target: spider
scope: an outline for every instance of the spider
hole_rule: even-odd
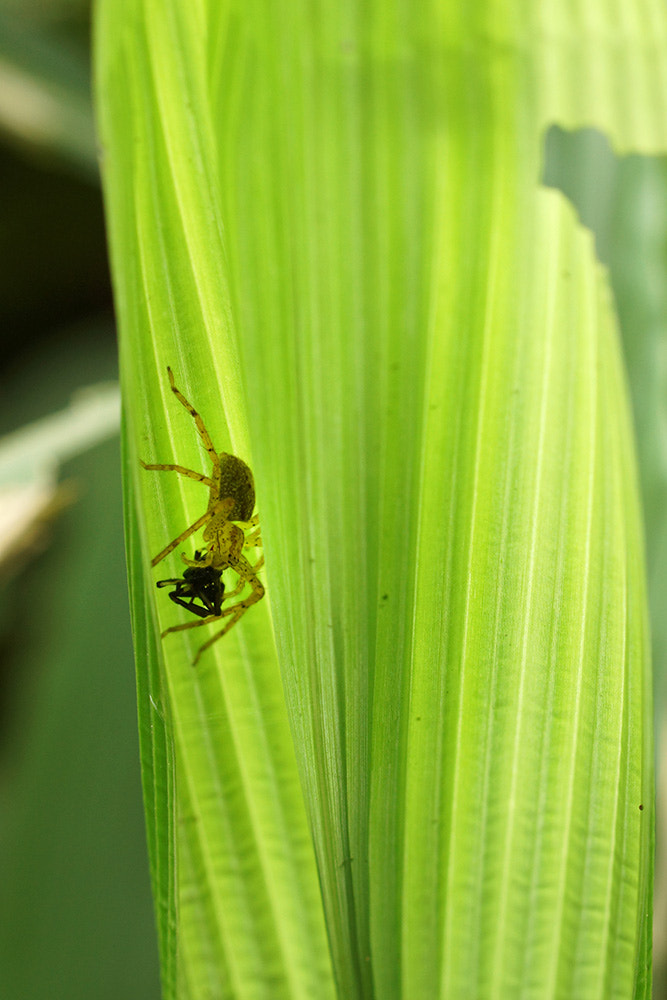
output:
[[[187,567],[182,577],[157,581],[157,588],[172,587],[170,599],[202,619],[170,627],[162,632],[162,639],[169,633],[186,630],[229,618],[223,629],[215,634],[200,647],[193,662],[195,666],[203,653],[232,628],[249,608],[264,597],[265,589],[256,574],[263,564],[263,557],[253,566],[243,554],[242,550],[262,546],[258,515],[252,516],[255,501],[254,478],[248,465],[236,456],[223,452],[217,453],[201,417],[177,387],[172,370],[168,366],[167,371],[172,392],[193,418],[200,437],[212,463],[211,476],[174,464],[140,464],[147,471],[173,471],[210,487],[207,511],[154,557],[151,563],[153,568],[190,536],[204,526],[204,547],[189,560],[183,553],[182,558]],[[226,594],[222,574],[228,568],[233,569],[240,579],[235,589]],[[248,583],[252,589],[247,597],[223,609],[222,605],[242,593]],[[240,524],[251,529],[247,536]]]

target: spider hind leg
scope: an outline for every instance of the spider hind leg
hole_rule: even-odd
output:
[[[265,593],[265,588],[255,573],[263,562],[263,556],[257,565],[253,567],[242,555],[233,567],[239,575],[239,584],[235,591],[227,595],[231,598],[236,592],[240,592],[247,582],[251,587],[251,593],[244,599],[222,611],[220,618],[230,616],[230,620],[221,631],[216,633],[199,648],[192,665],[196,666],[203,653],[226,634],[242,617],[251,606],[261,600]]]

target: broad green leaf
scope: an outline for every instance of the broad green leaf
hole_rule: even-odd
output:
[[[558,5],[355,3],[235,4],[100,0],[97,28],[97,87],[110,236],[121,333],[131,554],[146,789],[167,997],[331,996],[330,959],[340,998],[605,998],[649,995],[652,774],[651,713],[642,541],[632,437],[616,327],[605,271],[596,260],[593,242],[562,194],[539,186],[543,130],[552,122],[603,127],[618,148],[657,152],[667,144],[665,13],[646,0],[620,12],[603,0]],[[241,455],[255,472],[266,564],[267,598],[191,669],[201,630],[158,638],[160,629],[184,620],[154,588],[149,559],[206,511],[204,487],[172,474],[142,472],[138,458],[207,469],[193,421],[170,392],[166,365],[205,421],[217,448]],[[176,552],[165,561],[165,576],[180,573]]]
[[[599,257],[609,265],[610,278],[620,323],[634,413],[646,533],[648,587],[658,727],[656,735],[656,805],[657,846],[653,943],[654,978],[653,997],[665,996],[667,932],[665,926],[667,887],[664,856],[665,804],[665,728],[664,717],[667,628],[664,613],[667,596],[667,563],[665,559],[667,494],[667,455],[665,451],[665,373],[662,361],[667,330],[667,295],[662,277],[665,265],[664,237],[667,202],[667,172],[664,158],[613,154],[604,135],[589,129],[567,134],[556,127],[549,132],[545,160],[545,182],[563,190],[573,202],[581,218],[595,233]]]

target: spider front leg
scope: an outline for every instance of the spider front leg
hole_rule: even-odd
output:
[[[175,549],[179,545],[212,519],[217,514],[228,506],[229,500],[222,500],[212,506],[198,519],[161,551],[151,562],[151,566],[154,567]],[[192,562],[189,564],[195,566],[200,564],[198,561]]]
[[[214,510],[209,510],[170,543],[156,556],[150,561],[153,568],[175,549],[180,544],[188,538],[198,530],[212,518],[214,514]]]

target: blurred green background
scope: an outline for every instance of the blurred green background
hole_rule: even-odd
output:
[[[12,1000],[52,997],[145,1000],[159,996],[157,957],[141,804],[132,653],[125,581],[118,435],[66,463],[61,477],[74,485],[76,500],[51,524],[48,548],[20,557],[0,581],[0,997]],[[90,93],[90,12],[87,0],[0,0],[0,436],[65,407],[74,389],[117,377],[116,351]],[[594,231],[600,260],[608,269],[620,320],[637,431],[640,472],[646,522],[648,571],[655,660],[658,781],[658,858],[656,878],[655,998],[667,998],[667,787],[667,768],[661,764],[666,739],[667,575],[667,163],[662,159],[615,155],[604,137],[591,130],[569,135],[554,126],[545,138],[544,182],[563,191],[572,200],[583,223]]]
[[[133,661],[126,587],[121,498],[119,439],[117,434],[65,463],[60,478],[72,486],[77,499],[49,526],[48,545],[36,553],[20,554],[0,571],[0,995],[7,1000],[41,1000],[45,998],[151,1000],[159,997],[159,977],[141,798]],[[66,407],[75,389],[119,377],[90,94],[89,3],[1,1],[0,13],[0,436]]]

